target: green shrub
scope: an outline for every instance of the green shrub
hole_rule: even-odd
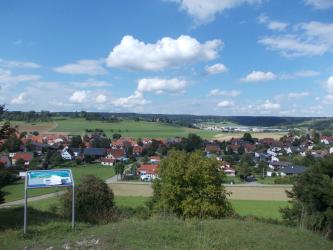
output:
[[[114,205],[114,195],[112,191],[103,180],[96,177],[92,175],[88,175],[83,178],[81,182],[75,189],[75,200],[76,220],[91,223],[106,223],[112,220],[113,211]],[[63,215],[66,217],[70,217],[72,212],[72,194],[70,188],[63,196],[61,200]]]

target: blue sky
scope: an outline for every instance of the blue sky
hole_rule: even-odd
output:
[[[289,1],[267,0],[127,0],[117,1],[43,0],[25,1],[5,0],[0,2],[0,103],[4,103],[11,110],[92,111],[193,114],[214,115],[267,115],[290,116],[333,116],[333,0],[299,0]]]

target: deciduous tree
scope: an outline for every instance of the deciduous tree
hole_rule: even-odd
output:
[[[193,153],[186,153],[182,151],[177,151],[173,150],[169,152],[168,157],[161,162],[158,172],[159,178],[155,179],[153,186],[154,193],[152,201],[153,207],[159,211],[166,210],[175,214],[180,217],[189,218],[193,217],[202,218],[212,217],[213,218],[220,218],[229,215],[233,213],[232,207],[227,199],[228,194],[222,184],[223,183],[224,173],[218,169],[218,162],[214,159],[205,158],[201,151]]]

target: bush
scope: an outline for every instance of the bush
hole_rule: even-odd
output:
[[[91,223],[106,223],[111,221],[112,219],[114,204],[114,195],[112,191],[103,180],[96,177],[92,175],[88,175],[83,178],[81,183],[75,188],[75,198],[76,220]],[[62,205],[63,215],[66,217],[70,217],[72,212],[72,194],[70,188],[62,197],[61,201]]]

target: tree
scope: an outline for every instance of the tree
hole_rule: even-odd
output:
[[[314,129],[313,128],[311,137],[314,143],[317,144],[320,142],[320,136],[318,132]]]
[[[190,218],[194,217],[199,218],[219,218],[233,214],[232,206],[227,199],[228,194],[222,184],[225,176],[223,171],[219,171],[217,160],[208,158],[200,151],[193,153],[186,153],[182,151],[171,150],[167,158],[162,161],[158,171],[159,178],[156,178],[153,183],[153,196],[151,206],[158,211],[166,210],[175,214],[180,217],[186,218]]]
[[[266,175],[266,173],[269,167],[268,168],[268,163],[266,161],[260,160],[262,161],[259,161],[257,169],[257,173],[260,174],[262,174],[263,179]]]
[[[188,152],[194,152],[194,151],[202,148],[202,138],[196,134],[190,133],[187,138],[182,138],[183,149]]]
[[[291,192],[287,192],[288,196],[292,199],[291,205],[293,206],[282,209],[282,214],[285,221],[289,224],[296,225],[309,230],[320,232],[326,236],[329,239],[333,240],[333,155],[326,157],[316,164],[311,166],[306,172],[301,175],[295,180],[293,188]]]
[[[82,221],[92,223],[108,222],[112,218],[112,214],[114,206],[114,195],[112,191],[104,181],[92,175],[84,176],[81,182],[75,189],[76,217],[78,221]],[[61,197],[62,210],[64,217],[71,217],[72,207],[72,194],[70,189]]]
[[[244,132],[243,139],[244,140],[249,142],[253,142],[253,139],[251,133],[246,132],[245,134]]]
[[[79,137],[78,135],[76,136],[72,136],[70,142],[70,147],[77,148],[82,147],[83,145],[82,139],[80,135]]]
[[[121,134],[119,133],[114,133],[112,136],[112,137],[115,141],[115,139],[120,139],[121,138]]]
[[[252,170],[253,162],[249,154],[243,154],[238,165],[237,166],[237,173],[242,180],[244,180],[246,177],[251,175],[252,174]]]
[[[115,166],[115,172],[116,174],[121,176],[121,180],[124,172],[125,167],[124,163],[120,162],[117,162]]]
[[[96,138],[91,141],[91,146],[97,148],[109,148],[111,143],[110,139],[101,137],[97,138]]]
[[[13,134],[9,136],[5,142],[3,146],[3,149],[7,150],[9,152],[16,152],[20,150],[21,140],[14,134]]]

